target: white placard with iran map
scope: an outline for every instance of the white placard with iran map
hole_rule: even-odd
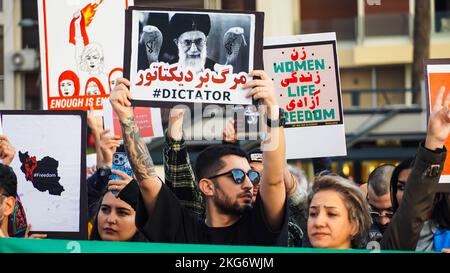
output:
[[[87,214],[87,208],[81,196],[87,193],[83,189],[86,185],[85,167],[82,163],[85,156],[85,142],[86,130],[81,129],[86,127],[85,114],[80,111],[0,111],[2,122],[3,132],[17,151],[11,165],[17,177],[18,186],[17,191],[25,210],[28,223],[32,225],[32,231],[63,233],[80,233],[85,225],[83,215]]]

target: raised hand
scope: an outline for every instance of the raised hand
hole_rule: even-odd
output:
[[[78,11],[74,12],[73,17],[74,18],[79,18],[81,15],[81,10],[76,10]]]
[[[103,128],[103,120],[102,116],[97,116],[95,115],[95,111],[92,106],[91,106],[87,116],[87,124],[94,134],[100,132]]]
[[[109,99],[112,107],[118,116],[120,121],[125,121],[126,119],[134,117],[133,109],[132,109],[130,100],[132,99],[131,93],[128,88],[131,84],[126,78],[120,78],[116,80],[116,85],[110,95]]]
[[[434,150],[438,148],[443,148],[445,141],[450,133],[450,111],[449,107],[450,101],[450,91],[447,95],[443,101],[445,91],[446,87],[442,86],[437,95],[434,105],[430,114],[429,119],[426,139],[425,143],[425,147],[429,149]]]
[[[246,46],[247,45],[245,41],[244,34],[244,29],[240,27],[232,27],[224,34],[224,38],[223,38],[225,50],[227,57],[226,64],[232,64],[236,62],[238,58],[239,52],[242,46]]]
[[[183,136],[183,125],[184,115],[186,111],[186,108],[176,107],[175,107],[170,110],[169,116],[168,127],[168,136],[173,139],[177,141],[181,140]]]
[[[247,97],[253,97],[254,100],[259,100],[261,104],[266,106],[270,109],[267,109],[269,118],[274,119],[279,119],[279,108],[276,99],[274,91],[274,87],[273,83],[271,79],[264,71],[260,70],[256,70],[249,73],[249,76],[253,77],[256,76],[261,79],[255,79],[251,81],[244,85],[244,88],[253,88],[247,95]]]
[[[101,167],[98,164],[90,167],[87,167],[86,172],[87,176],[85,177],[89,177],[92,176],[95,172],[97,168],[97,166]]]
[[[5,135],[0,135],[0,158],[3,162],[3,164],[8,165],[10,165],[14,158],[16,152],[15,148],[11,145],[8,139]]]
[[[161,47],[162,46],[163,38],[161,31],[155,26],[151,25],[147,25],[143,27],[143,29],[139,43],[145,46],[146,53],[149,65],[154,62],[157,62]]]
[[[103,162],[103,157],[100,146],[100,142],[101,134],[103,130],[103,118],[100,116],[96,116],[92,106],[90,106],[90,110],[88,112],[87,119],[87,123],[89,127],[92,131],[92,133],[94,137],[96,153],[97,157],[96,158],[96,167],[100,168],[102,166]],[[93,174],[88,174],[89,176]]]
[[[231,143],[237,143],[238,139],[237,134],[235,127],[235,123],[234,118],[229,118],[231,119],[228,119],[224,129],[223,132],[223,138],[224,142]]]
[[[119,146],[120,146],[119,139],[120,141],[120,136],[114,135],[116,136],[109,136],[110,129],[106,129],[101,132],[100,137],[99,144],[101,151],[103,159],[103,160],[102,164],[111,167],[112,165],[112,161],[114,154]]]
[[[108,183],[108,190],[111,191],[116,191],[117,193],[118,194],[128,183],[132,181],[133,178],[129,176],[125,173],[121,171],[113,169],[110,171],[114,174],[115,174],[121,178],[122,179],[118,179],[110,180]]]

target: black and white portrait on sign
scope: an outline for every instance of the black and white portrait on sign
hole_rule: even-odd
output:
[[[251,20],[250,15],[245,15],[202,13],[182,13],[168,12],[164,13],[144,12],[140,14],[139,35],[139,59],[138,70],[145,70],[154,62],[178,63],[182,66],[190,68],[195,72],[199,72],[206,68],[214,70],[214,64],[232,65],[235,72],[248,71],[249,67],[250,35]]]
[[[125,53],[125,70],[129,70],[129,78],[132,84],[130,89],[136,102],[150,106],[165,106],[149,102],[178,103],[193,104],[197,103],[232,104],[252,104],[251,99],[246,98],[243,87],[248,80],[248,72],[255,69],[254,60],[259,60],[259,52],[262,52],[262,23],[263,17],[261,13],[243,13],[192,11],[156,10],[139,7],[134,7],[128,12],[127,29],[127,37],[130,41]]]

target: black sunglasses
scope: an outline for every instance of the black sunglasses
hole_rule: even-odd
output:
[[[254,170],[249,170],[247,173],[240,169],[235,168],[227,172],[219,174],[218,174],[207,178],[210,179],[217,178],[217,177],[231,174],[231,175],[233,179],[236,184],[242,184],[245,179],[246,174],[252,183],[255,186],[259,184],[260,180],[260,173]]]
[[[393,210],[392,208],[384,209],[381,210],[377,208],[370,204],[369,203],[370,207],[370,213],[372,217],[386,217],[390,219],[392,218],[394,214],[392,211]]]

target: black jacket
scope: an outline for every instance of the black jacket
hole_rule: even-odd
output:
[[[408,179],[402,201],[391,222],[383,235],[381,242],[381,249],[394,250],[415,250],[424,222],[430,217],[433,207],[433,202],[436,190],[442,170],[443,170],[446,154],[446,149],[433,151],[427,149],[421,144],[417,153],[412,171]]]

